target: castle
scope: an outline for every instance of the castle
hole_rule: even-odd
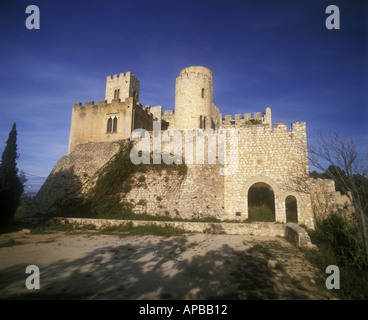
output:
[[[273,222],[295,222],[314,228],[311,190],[302,186],[307,184],[309,171],[308,164],[306,122],[293,122],[290,130],[285,123],[272,124],[270,107],[263,112],[237,114],[233,117],[228,115],[223,117],[219,109],[213,102],[213,73],[206,67],[192,66],[182,70],[176,79],[175,96],[175,111],[163,111],[161,106],[142,106],[139,102],[140,81],[130,72],[107,77],[105,100],[84,103],[74,103],[73,107],[69,143],[69,155],[80,146],[90,143],[112,142],[130,138],[133,130],[138,128],[153,131],[153,121],[160,121],[162,130],[203,130],[211,128],[215,130],[228,129],[237,129],[237,138],[238,152],[236,174],[219,175],[220,164],[189,165],[189,170],[186,178],[179,186],[169,188],[177,182],[169,178],[163,183],[157,183],[158,178],[146,179],[146,188],[134,188],[125,197],[134,204],[135,211],[151,214],[178,214],[182,217],[192,217],[194,213],[200,216],[215,216],[223,220],[245,220],[252,215],[251,208],[261,211],[266,207]],[[233,165],[231,161],[223,166],[229,167]],[[172,189],[179,190],[173,194]]]

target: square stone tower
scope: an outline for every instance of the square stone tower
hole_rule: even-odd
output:
[[[139,100],[139,95],[140,81],[130,72],[116,74],[112,76],[107,76],[106,86],[106,90],[105,99],[109,104],[114,99],[121,99],[121,101],[125,101],[128,97],[133,97],[136,102],[140,101]]]

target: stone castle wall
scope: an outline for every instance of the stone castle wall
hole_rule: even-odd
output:
[[[187,164],[187,172],[183,175],[175,171],[156,170],[151,162],[151,169],[144,173],[136,173],[130,179],[130,191],[120,194],[121,201],[129,203],[135,213],[186,218],[214,217],[221,220],[236,220],[243,221],[248,218],[248,191],[251,186],[259,182],[265,183],[271,187],[275,196],[276,222],[286,222],[285,198],[289,195],[296,196],[298,208],[298,223],[314,228],[312,208],[320,204],[315,197],[328,193],[332,204],[336,195],[332,181],[326,180],[307,179],[308,189],[293,187],[296,180],[297,165],[304,158],[298,159],[290,154],[300,150],[295,144],[294,139],[303,141],[305,126],[301,123],[293,124],[293,130],[281,129],[278,125],[276,130],[271,131],[263,125],[239,129],[239,159],[236,171],[231,175],[220,175],[221,169],[233,167],[234,161],[225,166],[216,158],[216,164],[208,164],[208,141],[204,135],[204,164],[196,164],[196,156],[194,156],[194,164]],[[33,213],[50,214],[78,199],[83,199],[94,187],[97,173],[103,166],[118,151],[119,142],[91,143],[78,145],[69,155],[60,159],[35,199]],[[172,141],[162,141],[161,150],[169,150],[175,147],[176,143]],[[252,153],[263,149],[269,152],[260,152],[258,157],[252,157]],[[150,145],[153,151],[153,133],[149,132]],[[194,137],[192,150],[196,149],[198,137]],[[266,142],[254,144],[257,137]],[[183,143],[183,160],[185,156],[185,148]],[[252,138],[249,134],[259,131]],[[277,158],[285,159],[277,163]],[[217,151],[210,148],[211,153]]]
[[[332,212],[341,212],[343,216],[349,220],[353,221],[355,219],[354,214],[354,209],[347,195],[343,194],[335,189],[335,183],[333,180],[325,179],[314,179],[310,178],[309,181],[311,198],[315,221],[318,224],[322,223],[325,218]]]
[[[300,181],[301,176],[308,181],[308,164],[306,144],[306,130],[305,123],[292,123],[292,129],[288,130],[285,124],[276,124],[273,131],[267,124],[249,125],[237,128],[238,156],[236,161],[227,154],[230,160],[228,164],[223,165],[217,156],[214,164],[209,164],[208,150],[218,156],[218,133],[215,133],[216,145],[209,148],[208,140],[204,130],[190,131],[173,130],[181,134],[180,146],[183,158],[185,162],[185,132],[197,132],[193,139],[193,151],[196,150],[198,138],[204,138],[204,164],[196,164],[196,156],[194,156],[192,165],[188,165],[188,173],[184,180],[179,182],[178,178],[168,178],[152,177],[140,188],[132,190],[126,197],[133,203],[140,202],[146,204],[142,207],[137,207],[137,212],[146,212],[150,214],[161,214],[165,212],[171,216],[181,207],[186,217],[194,215],[211,216],[224,220],[246,220],[248,216],[248,190],[256,183],[261,182],[266,184],[272,188],[275,198],[276,222],[287,222],[285,200],[287,196],[292,195],[297,199],[298,213],[298,222],[313,228],[314,224],[311,200],[309,190],[304,188]],[[161,151],[169,152],[174,150],[174,137],[168,142],[161,141]],[[231,150],[231,140],[230,131],[227,130],[227,151]],[[221,169],[231,169],[234,174],[220,175]],[[223,130],[230,129],[231,125],[227,128],[223,127]],[[152,133],[150,137],[152,147]],[[169,144],[172,149],[167,150]],[[166,184],[163,179],[167,180]]]
[[[145,128],[152,131],[153,116],[150,112],[150,110],[137,105],[133,97],[129,97],[123,101],[120,99],[113,99],[110,104],[105,100],[100,100],[97,105],[92,101],[85,104],[77,103],[73,104],[69,143],[69,153],[78,145],[90,142],[102,142],[117,141],[130,138],[131,131],[136,128]],[[107,132],[108,127],[107,124],[109,118],[117,118],[117,128],[115,132]]]
[[[276,222],[286,222],[286,197],[293,196],[297,200],[298,223],[314,228],[313,210],[323,210],[317,206],[322,193],[327,196],[327,208],[340,201],[340,206],[346,206],[346,200],[342,195],[338,196],[328,182],[318,183],[311,181],[308,177],[309,170],[308,165],[306,127],[304,122],[294,122],[289,130],[286,123],[272,124],[270,107],[263,112],[237,114],[233,117],[227,115],[223,118],[219,108],[213,102],[213,80],[212,71],[204,67],[195,67],[184,68],[176,79],[175,112],[170,110],[163,112],[162,106],[142,107],[139,103],[139,81],[131,72],[107,77],[105,99],[95,104],[89,101],[83,106],[80,102],[73,105],[69,147],[69,155],[76,157],[80,146],[92,142],[112,142],[130,138],[133,130],[140,128],[148,130],[151,136],[150,144],[152,145],[153,120],[161,121],[162,135],[175,129],[182,133],[186,130],[197,130],[201,128],[217,130],[216,140],[221,129],[227,132],[227,151],[235,144],[235,137],[231,138],[231,131],[237,130],[238,156],[232,158],[224,166],[217,157],[216,162],[209,164],[205,155],[205,164],[189,164],[186,176],[182,178],[168,172],[149,171],[144,177],[135,176],[132,181],[136,181],[133,188],[126,194],[122,194],[121,198],[131,203],[136,213],[143,213],[186,217],[211,216],[224,220],[246,220],[248,216],[248,196],[250,188],[256,183],[266,184],[274,192]],[[117,130],[110,133],[107,129],[107,122],[110,117],[117,120]],[[195,140],[206,134],[200,130],[195,133]],[[208,149],[212,152],[217,152],[219,147],[218,143]],[[220,170],[231,170],[233,174],[221,175]],[[173,142],[164,141],[161,152]],[[179,148],[185,154],[185,143],[183,139]],[[206,151],[208,146],[208,138],[204,137]]]
[[[313,228],[313,216],[309,191],[300,187],[300,180],[307,179],[309,171],[308,166],[306,132],[305,123],[301,122],[292,123],[292,127],[289,131],[286,124],[275,124],[273,131],[269,125],[262,124],[238,127],[238,144],[239,156],[236,164],[232,159],[229,166],[237,169],[237,174],[225,176],[225,192],[224,197],[225,211],[231,216],[248,217],[248,190],[256,183],[264,183],[271,187],[275,198],[275,208],[276,222],[287,222],[285,202],[286,197],[290,195],[296,197],[298,212],[298,222]]]
[[[97,105],[93,101],[87,102],[84,106],[80,103],[75,103],[73,106],[71,124],[69,146],[69,154],[78,145],[90,142],[104,142],[122,140],[130,137],[132,121],[133,98],[128,98],[124,101],[120,101],[120,99],[115,99],[109,104],[106,100],[99,101]],[[110,117],[117,117],[117,132],[107,132],[107,122]]]

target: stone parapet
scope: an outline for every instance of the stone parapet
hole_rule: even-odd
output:
[[[131,220],[100,219],[76,218],[68,218],[58,217],[50,220],[55,223],[72,223],[80,225],[95,225],[97,229],[106,227],[117,226],[132,223],[134,227],[140,226],[151,225],[161,226],[163,227],[166,225],[182,229],[188,232],[218,234],[241,235],[270,236],[276,237],[277,236],[284,237],[285,233],[284,229],[285,225],[284,224],[260,222],[254,223],[240,223],[222,222],[224,223],[177,221],[153,221]]]
[[[301,248],[312,249],[312,250],[319,249],[314,245],[313,245],[310,238],[308,234],[303,228],[298,225],[294,223],[287,223],[285,226],[285,235],[284,233],[285,238],[286,238],[297,246]]]

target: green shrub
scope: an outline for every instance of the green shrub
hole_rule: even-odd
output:
[[[328,216],[321,226],[320,230],[322,234],[320,236],[322,241],[328,244],[332,249],[339,266],[344,266],[351,265],[361,270],[367,267],[365,259],[365,252],[364,243],[357,228],[348,223],[346,219],[343,218],[335,213]]]
[[[368,299],[368,268],[365,257],[364,243],[356,227],[351,225],[347,220],[335,213],[332,213],[324,220],[319,228],[313,231],[308,230],[310,236],[313,243],[317,244],[320,250],[316,254],[308,255],[311,260],[315,262],[320,269],[324,273],[328,265],[335,265],[339,267],[340,271],[340,288],[336,293],[342,299]]]

